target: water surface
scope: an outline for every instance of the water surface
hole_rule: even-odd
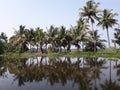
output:
[[[32,58],[20,60],[0,60],[0,90],[120,90],[120,60],[112,60],[105,58],[67,58],[63,57],[57,58],[39,57],[35,58]]]

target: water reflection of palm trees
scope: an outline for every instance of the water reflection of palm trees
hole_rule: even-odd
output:
[[[7,70],[7,68],[5,64],[5,60],[4,62],[1,56],[0,58],[0,76],[6,76],[5,73]]]
[[[104,90],[108,90],[110,89],[105,89],[103,88],[111,87],[111,86],[115,88],[115,90],[120,90],[116,88],[120,88],[118,84],[117,84],[111,80],[111,85],[110,82],[106,80],[106,82],[101,84],[100,86],[98,85],[102,82],[99,82],[102,77],[103,74],[101,70],[108,69],[108,66],[104,65],[107,61],[105,59],[101,58],[71,58],[67,57],[55,58],[42,57],[38,57],[33,59],[33,58],[21,60],[7,60],[7,62],[5,62],[5,66],[0,64],[1,67],[7,67],[9,72],[14,75],[14,81],[18,81],[18,85],[20,86],[24,85],[28,82],[39,82],[37,83],[44,81],[44,80],[48,82],[49,84],[54,86],[56,83],[60,84],[64,86],[69,82],[71,82],[73,86],[73,87],[77,85],[79,89],[80,90],[99,90],[99,88],[101,88]],[[112,66],[111,64],[110,66]]]
[[[98,90],[98,89],[97,85],[96,87],[97,79],[101,79],[100,76],[101,72],[102,73],[100,70],[102,67],[103,69],[103,65],[106,63],[105,59],[99,58],[86,58],[86,64],[90,66],[90,75],[92,76],[90,76],[93,81],[94,79],[94,84],[93,82],[94,86],[94,88],[93,86],[94,90]]]
[[[111,78],[112,72],[112,64],[110,59],[109,61],[109,80],[106,79],[104,83],[102,85],[101,83],[101,88],[104,90],[120,90],[120,85],[115,82],[117,81],[112,81],[112,76]],[[115,66],[113,66],[113,68],[117,68],[118,67],[117,62]]]
[[[120,63],[119,62],[120,60],[115,60],[115,64],[114,69],[118,70],[117,71],[116,73],[119,78],[118,77],[118,81],[120,81]]]
[[[73,63],[72,64],[70,58],[65,58],[65,60],[60,59],[58,60],[48,60],[51,62],[44,64],[43,65],[44,60],[43,59],[45,58],[41,58],[42,60],[40,61],[43,61],[39,63],[41,65],[38,65],[38,63],[35,64],[36,63],[25,64],[25,62],[21,62],[26,60],[21,60],[18,64],[11,62],[13,63],[8,63],[9,68],[8,66],[10,72],[15,74],[15,79],[13,80],[18,80],[19,82],[19,86],[24,85],[26,81],[27,82],[31,82],[35,81],[37,82],[41,81],[45,79],[52,85],[54,85],[56,83],[60,83],[64,86],[68,81],[73,81],[73,85],[77,84],[81,87],[78,88],[82,88],[79,90],[83,89],[81,90],[85,89],[83,90],[89,90],[90,84],[89,85],[89,80],[88,76],[86,72],[84,72],[84,69],[80,68],[80,60]]]
[[[102,84],[101,85],[102,90],[120,90],[120,85],[119,85],[115,82],[108,80],[107,80]]]

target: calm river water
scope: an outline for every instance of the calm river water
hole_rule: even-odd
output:
[[[112,59],[112,60],[105,58],[67,58],[63,57],[55,58],[42,57],[38,57],[36,58],[32,58],[20,60],[14,60],[16,59],[10,60],[6,60],[0,59],[0,90],[120,90],[120,59]]]

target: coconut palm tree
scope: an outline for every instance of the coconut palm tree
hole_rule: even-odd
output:
[[[43,29],[40,29],[39,27],[38,28],[37,27],[35,32],[35,41],[36,41],[36,46],[38,44],[39,45],[40,44],[40,49],[43,54],[43,50],[42,47],[44,43],[45,36],[43,31]],[[38,51],[38,48],[37,48],[37,51]],[[37,46],[38,47],[38,46]]]
[[[93,38],[94,36],[94,30],[93,25],[95,22],[95,20],[99,20],[99,16],[98,18],[97,14],[102,11],[98,9],[98,7],[99,3],[97,3],[92,0],[91,0],[86,3],[86,7],[85,5],[82,9],[81,7],[82,12],[80,12],[80,16],[83,17],[87,17],[88,21],[89,21],[90,19],[92,28],[93,34]],[[96,44],[95,45],[95,40],[94,43],[94,48]],[[95,52],[95,47],[94,50]]]
[[[1,31],[0,38],[3,42],[7,42],[8,37],[6,35],[3,31],[2,33]]]
[[[0,40],[1,46],[0,47],[1,47],[0,51],[2,52],[2,49],[5,53],[8,48],[8,44],[7,43],[8,39],[7,41],[8,38],[5,33],[1,32],[0,36]]]
[[[55,46],[56,48],[55,43],[55,39],[57,38],[58,32],[58,28],[53,26],[52,24],[48,30],[47,28],[47,33],[46,34],[48,37],[48,44],[49,42],[52,46],[51,47],[51,51],[55,51]]]
[[[73,38],[72,44],[76,46],[74,47],[77,47],[78,52],[80,48],[79,42],[80,44],[80,40],[81,30],[77,29],[76,25],[75,27],[72,27],[71,30]]]
[[[4,45],[2,41],[0,39],[0,54],[3,54],[4,52]]]
[[[60,41],[60,47],[63,46],[66,53],[65,47],[69,44],[68,43],[66,35],[66,28],[63,26],[62,25],[59,29],[59,32],[58,37]],[[65,39],[65,37],[66,37],[66,38]]]
[[[21,25],[19,26],[19,30],[17,30],[15,31],[15,35],[12,36],[12,37],[10,37],[10,39],[9,39],[9,44],[10,45],[9,48],[11,48],[11,50],[17,49],[16,50],[21,51],[22,50],[24,52],[25,50],[27,50],[27,47],[26,44],[28,43],[26,42],[27,39],[26,39],[26,29],[25,29],[25,26]],[[12,48],[11,47],[12,47]]]
[[[71,36],[73,36],[70,30],[68,30],[67,32],[66,30],[66,34],[65,38],[67,41],[67,52],[71,52],[71,48],[70,50],[73,39],[73,37]]]
[[[98,30],[97,30],[95,31],[94,32],[94,37],[91,36],[93,36],[93,32],[90,31],[89,34],[90,34],[89,39],[89,41],[84,44],[86,44],[85,47],[85,51],[94,51],[94,48],[97,49],[95,51],[99,50],[100,49],[105,49],[104,41],[105,42],[107,41],[103,39],[101,41],[100,36],[99,34],[98,36]],[[93,38],[95,39],[96,44],[95,48],[94,46],[94,43]]]
[[[82,50],[84,47],[84,43],[89,40],[89,37],[87,35],[88,32],[86,31],[89,30],[89,26],[87,20],[82,18],[79,18],[78,22],[77,23],[77,28],[79,31],[79,33],[76,39],[79,39],[82,44]]]
[[[21,25],[20,25],[18,30],[15,30],[15,32],[13,32],[17,35],[23,36],[21,35],[25,34],[25,26]]]
[[[31,49],[31,47],[35,45],[36,41],[35,40],[35,32],[33,28],[29,28],[31,29],[27,29],[27,34],[26,32],[27,36],[27,42],[28,42],[30,46],[30,51]]]
[[[120,44],[120,27],[116,28],[115,29],[116,33],[115,31],[114,36],[116,40],[115,41],[119,46]]]
[[[100,26],[102,26],[104,30],[105,28],[107,32],[108,43],[108,47],[110,47],[110,42],[109,33],[108,30],[110,26],[111,28],[115,25],[118,24],[116,18],[115,20],[115,16],[119,15],[116,13],[112,13],[111,11],[113,10],[110,10],[104,9],[103,14],[101,14],[99,22],[97,25]]]
[[[73,38],[73,45],[75,45],[76,46],[78,51],[80,51],[78,50],[82,47],[80,46],[84,47],[84,42],[86,42],[88,38],[87,35],[87,31],[89,28],[89,26],[87,20],[83,18],[79,18],[78,22],[77,20],[77,25],[76,26],[71,28],[71,31],[73,35],[72,34]]]

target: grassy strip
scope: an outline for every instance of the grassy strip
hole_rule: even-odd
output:
[[[17,59],[15,58],[19,59],[28,58],[32,58],[40,56],[48,56],[46,54],[36,53],[20,53],[22,54],[16,53],[9,53],[2,55],[6,58],[11,59]]]
[[[47,55],[50,57],[57,57],[61,56],[68,57],[100,57],[113,58],[120,58],[120,50],[119,52],[111,51],[109,52],[76,52],[64,53],[58,54],[60,53],[52,53]]]
[[[16,53],[9,53],[2,55],[6,58],[12,58],[10,59],[15,58],[27,58],[34,57],[43,56],[47,56],[51,58],[62,57],[99,57],[114,58],[120,58],[120,51],[116,52],[117,51],[107,51],[103,52],[76,52],[62,53],[55,53],[49,52],[48,54],[34,53],[24,53],[20,54]]]

